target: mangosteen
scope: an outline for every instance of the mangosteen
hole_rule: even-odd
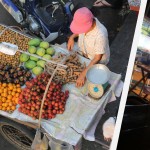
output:
[[[3,76],[6,78],[10,78],[9,73],[7,71],[6,74]]]
[[[15,72],[15,69],[10,69],[9,71],[11,74]]]
[[[1,74],[0,76],[0,81],[4,80],[3,79],[3,76]]]
[[[29,78],[32,74],[31,73],[30,71],[27,71],[25,75],[25,76]]]
[[[22,70],[22,74],[25,75],[26,73],[26,71],[24,70]]]
[[[31,80],[34,78],[31,76],[30,79]]]
[[[22,71],[18,71],[17,75],[18,73],[18,76],[22,76],[22,74],[23,76]]]
[[[17,78],[17,73],[14,73],[13,76],[14,79]]]
[[[13,78],[13,74],[9,74],[10,78]]]
[[[7,78],[7,83],[12,83],[13,81],[13,79],[9,78]]]
[[[0,70],[2,70],[4,66],[1,64],[0,65]]]
[[[4,76],[5,72],[6,71],[0,71],[0,75]]]
[[[14,83],[17,84],[19,83],[19,79],[14,79]]]
[[[6,71],[9,71],[12,67],[8,65],[3,68],[5,72]]]
[[[24,81],[24,77],[22,75],[20,78],[19,76],[19,81],[23,82]]]
[[[17,67],[16,69],[17,71],[21,71],[20,67]]]
[[[9,70],[13,68],[12,67],[10,64],[8,67]]]
[[[3,77],[3,82],[6,82],[6,77]]]
[[[27,77],[24,77],[24,82],[28,81],[27,80]]]

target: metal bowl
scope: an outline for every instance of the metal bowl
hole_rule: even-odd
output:
[[[86,76],[87,80],[92,83],[95,84],[104,84],[108,82],[110,77],[110,71],[107,66],[106,66],[102,64],[98,64],[94,65],[88,69]]]

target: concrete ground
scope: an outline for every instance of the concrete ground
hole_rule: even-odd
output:
[[[120,10],[117,9],[117,10],[109,8],[94,8],[94,12],[97,18],[107,27],[109,35],[111,54],[110,62],[108,66],[109,67],[111,71],[122,74],[122,79],[124,80],[131,48],[134,33],[136,22],[137,16],[134,12],[130,12],[126,17],[126,19],[123,17],[118,16],[118,14]],[[105,142],[103,138],[102,131],[102,125],[106,119],[110,117],[111,116],[116,116],[117,111],[119,106],[120,98],[115,101],[110,103],[106,106],[106,112],[103,116],[95,132],[96,138],[100,139],[104,142],[109,145],[110,143]],[[0,6],[0,23],[2,23],[8,25],[17,25],[17,24],[9,14],[3,9],[1,5]],[[96,142],[91,142],[84,140],[83,142],[83,146],[82,150],[103,150],[103,149],[100,145],[95,143]],[[0,135],[0,150],[16,150],[16,148],[15,148],[6,141]],[[85,2],[87,6],[91,7],[92,6],[92,2],[90,1],[84,0],[81,2]],[[119,33],[117,32],[120,31]]]

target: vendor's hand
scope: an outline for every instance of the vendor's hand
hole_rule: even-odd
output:
[[[84,85],[86,77],[85,77],[84,73],[81,73],[76,82],[76,87],[82,87]]]
[[[70,52],[73,48],[74,46],[74,38],[70,37],[68,41],[67,48]]]

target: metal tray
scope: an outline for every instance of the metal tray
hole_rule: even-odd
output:
[[[97,65],[93,65],[87,72],[86,76],[88,81],[94,84],[105,84],[107,81],[108,83],[108,81],[110,77],[110,71],[107,66],[106,66],[102,64],[95,64]]]

